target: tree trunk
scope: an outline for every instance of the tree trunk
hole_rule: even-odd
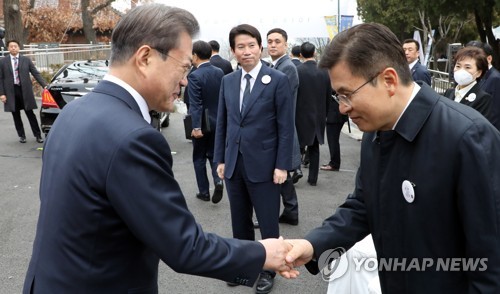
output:
[[[26,39],[24,35],[21,11],[20,10],[20,0],[4,0],[3,7],[5,19],[4,18],[5,26],[5,39],[6,41],[14,39],[20,41],[21,45],[25,43]]]
[[[93,27],[93,16],[90,10],[89,5],[89,0],[81,0],[82,19],[84,36],[89,43],[91,43],[95,44],[97,40],[96,39],[96,33]]]

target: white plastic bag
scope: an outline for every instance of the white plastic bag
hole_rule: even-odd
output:
[[[176,99],[174,100],[175,112],[178,113],[179,113],[183,115],[187,115],[187,113],[188,113],[186,104],[181,100],[180,99]]]

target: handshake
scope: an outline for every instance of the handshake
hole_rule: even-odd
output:
[[[266,252],[266,259],[263,268],[266,270],[273,270],[280,274],[283,278],[292,279],[298,277],[299,273],[296,268],[309,262],[313,257],[313,247],[309,241],[302,239],[289,239],[285,240],[281,237],[277,239],[268,239],[260,240],[259,242],[264,245]]]

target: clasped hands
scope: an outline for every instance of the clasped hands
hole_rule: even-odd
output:
[[[264,265],[264,269],[269,270],[273,270],[280,274],[283,278],[292,279],[298,277],[300,273],[295,268],[305,264],[311,260],[313,256],[313,247],[309,241],[302,239],[289,239],[285,240],[281,237],[277,239],[266,239],[258,241],[264,245],[266,252],[266,260]]]

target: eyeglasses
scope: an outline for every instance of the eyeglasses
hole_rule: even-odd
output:
[[[340,106],[340,103],[343,103],[345,106],[352,107],[350,98],[355,94],[362,88],[366,85],[371,82],[382,73],[382,72],[383,71],[379,72],[374,76],[372,78],[368,80],[348,95],[340,94],[336,94],[332,95],[332,97]]]
[[[172,59],[179,63],[183,68],[183,78],[186,78],[190,71],[192,67],[192,65],[190,64],[188,65],[186,64],[180,60],[172,56],[160,49],[154,47],[150,47],[153,49],[157,51],[164,56],[168,56],[167,57]]]

